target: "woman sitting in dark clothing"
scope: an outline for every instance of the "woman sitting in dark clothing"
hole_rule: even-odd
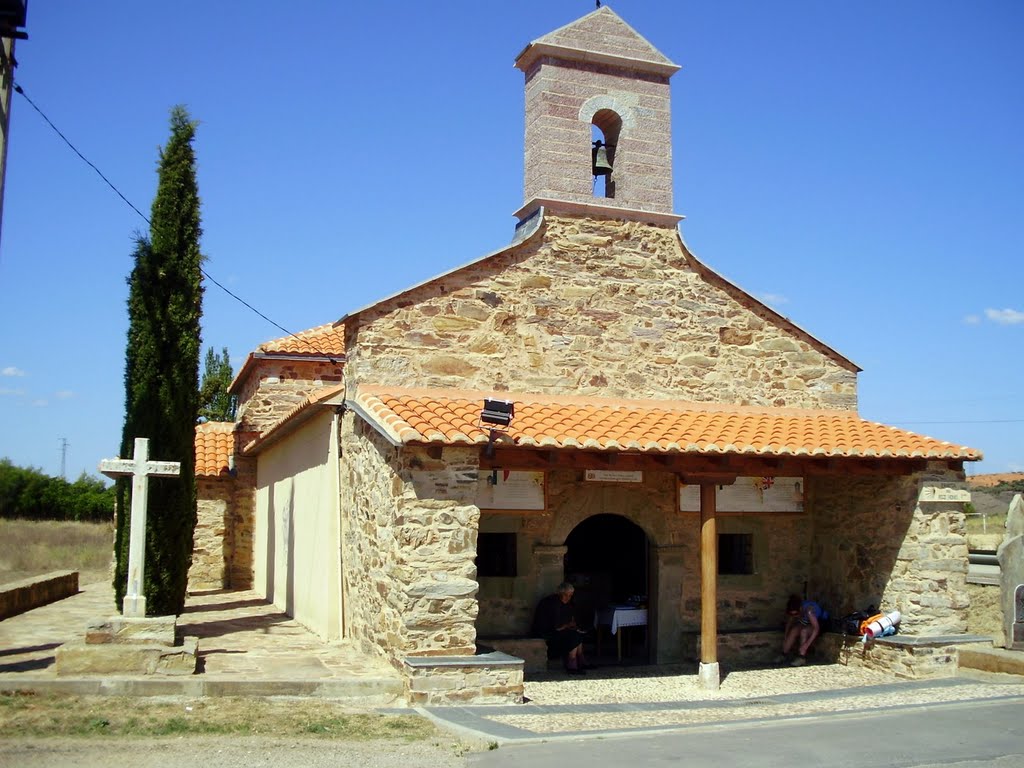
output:
[[[534,635],[545,639],[548,647],[548,659],[561,658],[567,672],[571,674],[585,674],[584,669],[585,664],[582,642],[585,631],[577,627],[572,599],[574,591],[573,585],[564,581],[558,587],[555,593],[544,598],[538,603],[534,623]]]

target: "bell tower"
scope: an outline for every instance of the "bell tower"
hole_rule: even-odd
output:
[[[670,92],[669,79],[679,68],[607,7],[603,7],[530,43],[514,61],[525,77],[525,149],[524,206],[515,214],[523,223],[542,206],[556,212],[609,216],[674,226],[682,217],[672,213],[672,182]]]

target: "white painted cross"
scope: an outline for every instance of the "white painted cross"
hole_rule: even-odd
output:
[[[123,615],[127,617],[145,617],[144,575],[145,563],[146,515],[149,477],[177,477],[180,473],[180,462],[161,462],[148,460],[148,438],[135,438],[133,459],[107,459],[100,462],[99,471],[108,477],[133,476],[127,586],[123,602]]]

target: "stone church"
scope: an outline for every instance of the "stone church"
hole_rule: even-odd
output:
[[[324,639],[350,642],[403,670],[412,702],[517,700],[538,641],[527,640],[536,601],[568,578],[609,648],[626,638],[626,653],[652,664],[692,663],[702,684],[717,687],[719,666],[777,652],[781,611],[789,593],[812,595],[837,615],[869,604],[902,611],[904,635],[926,639],[965,633],[967,604],[963,464],[982,458],[978,451],[861,419],[857,414],[857,365],[694,258],[681,237],[672,197],[670,79],[679,68],[605,6],[528,44],[515,61],[525,78],[525,197],[510,246],[365,307],[325,309],[336,321],[261,345],[248,356],[231,386],[239,404],[236,424],[201,424],[196,436],[201,514],[190,584],[193,588],[252,587]],[[919,676],[941,661],[896,650],[862,660]],[[642,627],[604,626],[620,606],[642,615]]]

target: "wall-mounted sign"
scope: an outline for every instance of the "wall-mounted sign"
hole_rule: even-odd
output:
[[[643,471],[589,470],[585,471],[585,479],[588,481],[622,483],[643,483]]]
[[[771,512],[802,512],[804,499],[803,493],[804,482],[802,477],[740,477],[732,484],[717,487],[716,512],[741,512],[748,513]],[[700,512],[700,486],[681,484],[679,490],[679,509],[683,512]]]
[[[921,489],[919,497],[919,502],[971,502],[971,492],[966,488],[954,486],[926,486]]]
[[[482,509],[516,511],[543,511],[545,507],[545,473],[541,471],[488,470],[480,469],[477,492],[477,505]]]

